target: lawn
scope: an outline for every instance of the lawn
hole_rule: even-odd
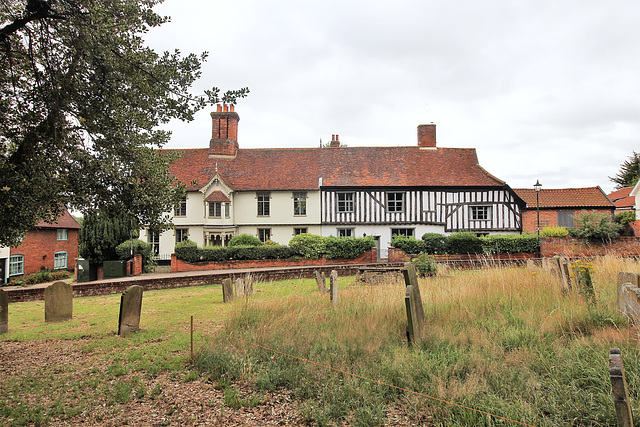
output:
[[[639,262],[607,257],[594,262],[595,303],[575,294],[563,295],[553,275],[541,269],[506,268],[459,272],[420,281],[427,323],[423,344],[409,348],[405,337],[404,284],[399,282],[376,287],[357,285],[353,278],[340,278],[338,305],[333,307],[327,295],[319,295],[313,279],[255,283],[255,295],[223,305],[220,285],[144,292],[140,331],[125,337],[116,337],[119,295],[74,299],[74,320],[45,325],[43,302],[9,304],[9,333],[1,336],[0,351],[0,423],[11,425],[129,424],[178,425],[238,425],[249,424],[276,425],[283,420],[290,425],[476,425],[616,425],[608,375],[608,348],[621,347],[634,411],[640,410],[638,399],[640,360],[637,331],[616,310],[616,276],[618,271],[640,272]],[[190,358],[190,319],[194,315],[196,357]]]

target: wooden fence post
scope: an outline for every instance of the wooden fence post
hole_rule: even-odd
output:
[[[611,348],[609,355],[609,370],[612,388],[613,399],[617,417],[618,427],[633,427],[633,418],[629,398],[628,390],[623,368],[620,348]]]

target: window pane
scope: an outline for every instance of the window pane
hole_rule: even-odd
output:
[[[257,205],[258,212],[258,216],[269,216],[270,214],[270,193],[258,193],[257,196],[258,207]]]
[[[19,275],[24,273],[24,258],[21,254],[16,256],[11,256],[10,259],[9,271],[9,275]]]
[[[294,215],[306,215],[306,192],[297,192],[295,193],[294,194]]]
[[[258,229],[258,237],[260,241],[264,243],[265,242],[271,239],[271,229]]]
[[[57,240],[60,241],[64,241],[68,240],[68,234],[67,229],[57,229]]]
[[[474,220],[489,220],[490,218],[490,206],[472,206],[470,207],[471,211],[471,219]]]
[[[175,216],[186,216],[186,196],[185,196],[175,209]]]
[[[572,211],[559,211],[558,214],[558,226],[561,227],[569,228],[573,228],[575,227],[575,223],[574,212]]]
[[[349,212],[353,212],[354,208],[354,193],[337,193],[337,211],[343,213]]]
[[[67,253],[65,252],[54,253],[54,269],[63,269],[67,268]]]
[[[387,194],[387,208],[388,212],[404,212],[404,193],[400,192],[391,192]]]

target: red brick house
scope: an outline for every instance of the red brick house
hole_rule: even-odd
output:
[[[80,226],[76,220],[66,211],[52,224],[42,221],[25,235],[20,245],[14,248],[10,248],[9,258],[7,262],[6,273],[9,279],[36,272],[42,267],[57,270],[63,269],[73,271],[75,267],[75,260],[78,256],[78,238]]]
[[[538,195],[539,199],[540,228],[551,227],[558,227],[574,228],[576,213],[583,211],[593,211],[602,212],[613,215],[615,210],[615,205],[599,187],[552,189],[541,189]],[[527,203],[522,216],[523,232],[536,233],[537,229],[538,204],[536,190],[532,189],[514,189],[517,195]]]

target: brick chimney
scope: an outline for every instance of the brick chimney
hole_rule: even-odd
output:
[[[336,135],[332,135],[332,140],[330,144],[330,147],[333,148],[340,147],[339,136],[340,135],[334,134]]]
[[[417,129],[418,139],[418,147],[429,147],[436,148],[436,125],[433,123],[429,124],[423,124],[419,125]]]
[[[234,105],[223,105],[217,104],[217,111],[211,113],[212,121],[212,138],[210,142],[210,148],[209,157],[236,157],[239,146],[237,140],[239,116],[234,110]]]

